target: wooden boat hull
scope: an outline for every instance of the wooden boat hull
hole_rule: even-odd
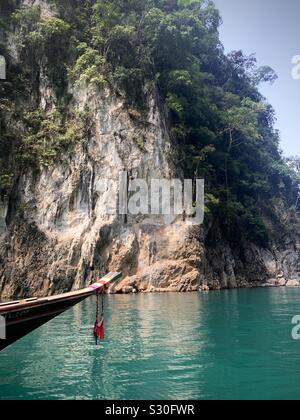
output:
[[[6,339],[0,341],[0,351],[20,339],[64,312],[104,288],[110,283],[120,278],[122,273],[111,273],[106,276],[94,284],[86,288],[79,291],[67,293],[47,298],[37,299],[30,299],[22,301],[7,303],[0,305],[0,315],[5,319],[6,329]]]

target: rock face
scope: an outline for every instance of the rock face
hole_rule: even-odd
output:
[[[181,219],[172,224],[164,224],[160,217],[148,219],[140,216],[103,215],[103,207],[118,201],[118,183],[120,171],[128,171],[129,177],[146,179],[175,177],[176,172],[170,158],[171,144],[163,111],[160,107],[155,95],[150,99],[148,120],[142,128],[138,121],[132,117],[121,101],[110,93],[82,90],[74,92],[74,103],[82,110],[88,102],[92,114],[93,126],[85,142],[77,146],[69,156],[62,157],[61,162],[51,169],[45,170],[38,176],[28,174],[19,179],[15,186],[14,193],[9,203],[1,203],[0,212],[0,294],[2,298],[51,294],[84,286],[98,276],[111,270],[123,272],[123,280],[112,288],[110,292],[159,291],[187,291],[256,286],[274,277],[282,283],[292,279],[293,286],[300,278],[299,236],[285,238],[276,249],[266,251],[248,243],[237,249],[223,239],[214,228],[190,227]],[[115,181],[112,188],[99,192],[96,187],[106,179]]]
[[[206,254],[206,275],[212,288],[218,288],[219,283],[222,288],[249,287],[254,287],[262,285],[282,287],[286,285],[287,281],[293,279],[300,280],[300,234],[286,236],[282,239],[276,232],[276,228],[273,228],[273,243],[270,250],[260,248],[248,242],[243,244],[237,248],[228,243],[220,238],[216,239],[212,242],[206,238],[205,244]]]
[[[88,103],[92,116],[93,125],[88,139],[76,147],[70,156],[62,157],[61,162],[50,170],[45,170],[38,176],[28,173],[17,181],[10,203],[1,203],[0,288],[1,298],[51,294],[84,286],[95,278],[111,270],[124,272],[124,283],[117,289],[128,293],[137,290],[195,290],[199,288],[203,249],[196,232],[192,232],[184,223],[165,224],[161,218],[134,217],[118,215],[105,215],[104,209],[118,202],[119,175],[124,171],[128,172],[130,178],[154,179],[171,177],[175,172],[167,158],[170,154],[171,146],[163,112],[154,94],[150,100],[148,120],[142,126],[130,114],[121,101],[109,92],[88,91],[84,89],[73,92],[76,107],[83,110]],[[105,180],[114,181],[109,187],[98,190]],[[155,252],[150,253],[151,244],[155,246]]]
[[[169,154],[170,144],[167,131],[154,97],[149,104],[150,111],[144,129],[134,123],[122,103],[108,92],[89,93],[84,90],[73,94],[78,108],[83,108],[88,102],[94,124],[89,139],[74,150],[72,155],[50,170],[42,172],[36,179],[33,174],[28,174],[18,181],[10,203],[1,203],[1,269],[0,288],[2,297],[16,296],[22,293],[37,294],[54,293],[58,291],[82,286],[92,279],[91,267],[95,267],[94,275],[100,275],[111,269],[123,271],[125,276],[135,275],[138,270],[145,270],[148,266],[147,247],[156,233],[163,237],[165,233],[152,226],[145,225],[143,220],[125,220],[124,216],[104,215],[104,209],[112,203],[117,203],[118,197],[117,190],[120,172],[127,171],[131,178],[170,178],[171,170],[166,158]],[[100,191],[96,187],[104,180],[114,180],[116,184],[106,191]],[[140,143],[141,139],[147,139],[144,145]]]
[[[72,106],[78,110],[84,110],[87,104],[91,114],[91,125],[88,137],[60,159],[54,167],[42,171],[39,175],[28,172],[15,181],[13,192],[8,202],[0,202],[0,299],[47,295],[78,288],[90,283],[94,278],[112,270],[123,272],[123,280],[111,288],[112,293],[124,293],[166,291],[184,292],[188,291],[257,286],[263,284],[286,285],[298,285],[300,280],[300,235],[296,233],[282,238],[274,236],[272,248],[268,250],[262,249],[248,242],[237,245],[227,242],[222,236],[220,227],[212,223],[208,226],[191,227],[181,219],[169,224],[162,217],[150,218],[139,216],[105,215],[104,209],[118,204],[120,172],[127,171],[129,179],[141,178],[148,181],[152,179],[181,177],[173,163],[173,149],[164,110],[154,90],[149,96],[149,112],[145,118],[125,107],[124,101],[109,91],[90,90],[82,87],[71,90]],[[41,107],[48,108],[53,96],[41,79],[39,92]],[[42,12],[46,15],[51,13],[47,3],[41,0]],[[26,0],[23,4],[34,4],[32,0]],[[109,188],[105,180],[114,181]]]
[[[111,293],[125,291],[128,286],[140,291],[194,291],[198,290],[203,278],[201,274],[201,268],[204,258],[204,250],[199,239],[201,239],[196,237],[196,232],[186,227],[185,223],[180,223],[167,227],[160,227],[153,225],[138,226],[140,239],[139,246],[140,253],[137,256],[136,267],[136,271],[133,276],[127,275],[121,282],[111,289]],[[153,257],[149,257],[149,242],[154,240],[156,244],[157,252]]]

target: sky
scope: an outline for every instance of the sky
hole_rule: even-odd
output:
[[[260,89],[262,93],[273,106],[276,112],[277,118],[276,128],[281,132],[281,148],[286,156],[295,155],[300,155],[300,75],[298,80],[292,77],[292,69],[296,67],[292,63],[292,58],[300,54],[300,0],[213,0],[220,11],[223,21],[220,31],[220,36],[226,52],[242,49],[248,55],[256,53],[259,66],[268,65],[275,70],[279,78],[272,86],[263,84]]]

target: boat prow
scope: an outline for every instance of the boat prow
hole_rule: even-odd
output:
[[[92,295],[100,291],[114,281],[118,280],[122,277],[122,273],[110,273],[90,286],[80,290],[49,297],[39,299],[35,298],[11,302],[0,304],[0,315],[4,321],[6,329],[6,338],[0,341],[0,351],[46,323],[87,298]]]

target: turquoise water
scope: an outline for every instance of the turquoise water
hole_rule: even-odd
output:
[[[300,399],[300,341],[293,341],[291,335],[293,315],[300,314],[300,289],[258,289],[249,290],[213,292],[208,294],[163,294],[123,296],[108,296],[106,302],[106,340],[96,349],[91,334],[94,321],[95,303],[94,297],[84,302],[30,335],[0,354],[0,399],[204,399]]]

